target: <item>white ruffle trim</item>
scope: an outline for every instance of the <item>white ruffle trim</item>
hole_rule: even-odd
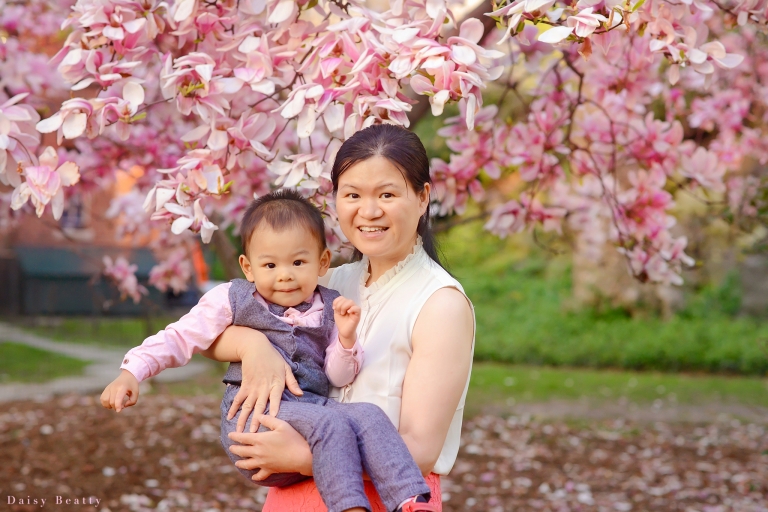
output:
[[[365,269],[361,275],[359,284],[361,291],[361,298],[364,299],[373,294],[387,284],[421,252],[423,251],[423,244],[421,236],[418,236],[415,244],[411,252],[402,260],[388,270],[374,282],[367,286],[366,283],[370,275],[369,269],[370,267],[368,257],[364,255],[361,261],[361,265]]]

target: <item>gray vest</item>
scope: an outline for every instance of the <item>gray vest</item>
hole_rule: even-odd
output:
[[[283,400],[322,403],[329,393],[329,382],[324,371],[325,351],[329,344],[334,325],[334,317],[332,303],[339,293],[335,291],[318,285],[317,290],[321,295],[324,305],[322,325],[315,327],[293,326],[277,318],[254,297],[255,285],[244,279],[234,279],[230,288],[229,295],[233,317],[233,325],[250,327],[263,333],[291,367],[300,387],[304,392],[304,396],[296,397],[286,389],[283,394]],[[241,363],[231,363],[222,382],[240,385],[242,380],[242,372]]]

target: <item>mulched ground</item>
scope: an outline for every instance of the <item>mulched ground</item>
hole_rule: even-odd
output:
[[[481,416],[466,422],[461,454],[451,475],[443,480],[445,511],[475,510],[496,512],[518,510],[581,511],[768,511],[768,437],[765,426],[734,421],[706,424],[632,424],[621,421],[574,423],[532,420],[524,416],[499,417]],[[0,510],[23,511],[40,510],[44,498],[48,510],[146,511],[150,510],[259,511],[266,492],[250,485],[232,468],[218,441],[218,399],[212,396],[180,397],[160,394],[143,396],[138,406],[118,415],[101,408],[94,397],[66,396],[42,403],[0,403]]]

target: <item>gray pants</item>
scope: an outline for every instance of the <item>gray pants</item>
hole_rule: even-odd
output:
[[[356,507],[372,510],[364,490],[362,474],[363,470],[368,474],[387,510],[395,510],[401,502],[412,496],[421,495],[429,498],[430,490],[403,440],[387,416],[378,406],[368,403],[340,403],[324,397],[321,404],[282,400],[277,417],[287,422],[307,440],[313,455],[313,473],[316,485],[329,512],[339,512]],[[227,434],[235,431],[241,410],[229,421],[227,414],[239,389],[237,385],[228,385],[221,403],[221,443],[233,462],[242,459],[228,450],[234,443]],[[250,479],[258,470],[237,469],[251,481],[259,485],[281,487],[291,485],[307,478],[297,473],[275,474],[258,483]],[[252,419],[252,412],[246,422],[246,430]],[[259,426],[259,432],[265,431],[267,427]]]

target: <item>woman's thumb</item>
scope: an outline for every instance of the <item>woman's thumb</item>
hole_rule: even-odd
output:
[[[280,420],[270,415],[261,415],[259,419],[260,423],[271,430],[277,429],[280,425]]]

